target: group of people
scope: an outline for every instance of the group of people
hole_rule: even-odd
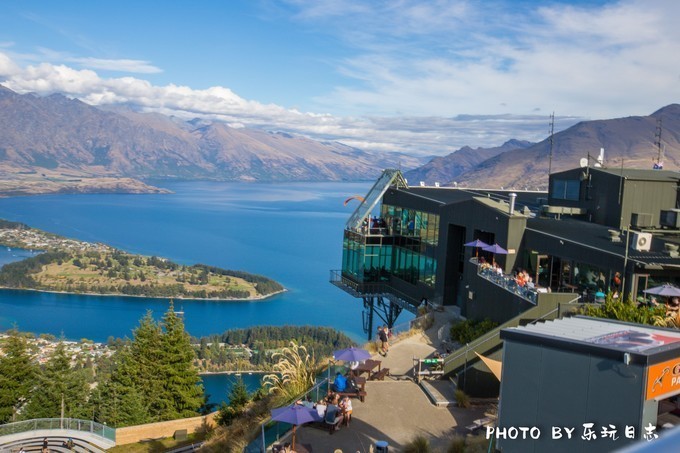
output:
[[[526,287],[524,286],[530,287],[534,286],[533,280],[530,274],[523,269],[518,269],[515,275],[515,280],[516,284],[520,287]]]
[[[72,452],[75,447],[75,444],[71,437],[62,443],[61,447],[67,449]],[[48,438],[44,437],[42,442],[41,453],[49,453],[49,443]],[[25,450],[22,446],[18,452],[19,453],[25,453]]]
[[[483,256],[478,258],[478,264],[481,271],[490,271],[497,274],[502,276],[504,274],[503,269],[498,263],[494,262],[490,263],[486,261],[486,260]]]
[[[672,297],[667,300],[666,304],[666,311],[667,315],[674,315],[680,312],[680,298],[676,297]],[[653,308],[663,304],[658,302],[657,298],[653,295],[647,303],[643,298],[641,301],[639,300],[638,307],[645,305]]]
[[[303,405],[310,408],[316,409],[319,416],[323,419],[325,423],[331,424],[335,424],[337,417],[342,416],[342,422],[345,426],[349,426],[353,410],[351,398],[348,395],[340,396],[341,391],[330,391],[326,396],[326,397],[314,404],[310,399],[297,401],[296,404]]]

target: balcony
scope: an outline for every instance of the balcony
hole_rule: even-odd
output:
[[[371,297],[378,296],[386,298],[396,305],[413,313],[417,313],[417,308],[422,302],[390,286],[388,282],[384,281],[374,282],[359,282],[343,274],[341,270],[331,270],[330,279],[330,283],[336,286],[352,296],[356,298]]]
[[[476,258],[472,258],[470,262],[477,266],[477,275],[482,278],[490,282],[535,305],[538,297],[538,292],[547,292],[546,288],[536,288],[534,284],[530,283],[522,285],[519,285],[515,277],[498,272],[498,270],[487,263],[478,263]]]

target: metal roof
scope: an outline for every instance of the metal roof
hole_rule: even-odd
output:
[[[604,168],[590,167],[589,171],[597,171],[606,173],[617,176],[623,176],[623,178],[646,181],[675,181],[680,180],[680,173],[678,172],[666,170],[640,169],[620,168]]]
[[[503,329],[501,337],[505,339],[515,339],[522,338],[526,341],[541,343],[541,339],[551,339],[553,343],[574,344],[590,350],[616,351],[634,353],[638,355],[653,355],[660,352],[674,350],[680,353],[680,331],[589,317],[575,316],[518,327]]]
[[[623,258],[625,254],[626,238],[624,231],[621,235],[621,242],[612,242],[609,233],[610,227],[572,218],[565,217],[561,219],[543,218],[530,218],[527,222],[527,234],[551,237],[555,239],[581,245],[607,253],[616,255]],[[665,265],[672,264],[680,264],[680,258],[674,258],[664,251],[664,242],[679,243],[680,237],[672,231],[664,232],[658,230],[652,233],[652,245],[650,251],[637,251],[630,247],[627,258],[648,264],[657,263]]]
[[[443,187],[427,187],[411,186],[405,189],[400,189],[400,191],[425,197],[432,200],[445,204],[451,204],[469,200],[475,197],[484,197],[507,202],[510,199],[509,194],[514,193],[517,195],[516,204],[518,208],[528,205],[531,207],[537,207],[541,204],[545,204],[548,194],[547,192],[537,191],[505,190],[492,190],[463,188]],[[542,197],[543,201],[538,202]]]

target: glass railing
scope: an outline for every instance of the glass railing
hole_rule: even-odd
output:
[[[93,421],[67,418],[49,418],[45,419],[35,419],[0,425],[0,437],[7,435],[38,430],[52,430],[63,429],[86,432],[94,434],[109,440],[115,442],[115,428],[109,427]]]
[[[529,283],[519,284],[515,277],[499,272],[498,269],[487,263],[478,263],[476,259],[472,258],[470,261],[477,266],[477,270],[478,276],[485,279],[526,300],[535,305],[537,300],[539,290],[535,286],[533,283]]]
[[[266,452],[267,447],[277,442],[290,431],[292,430],[292,424],[269,420],[261,425],[261,434],[243,449],[243,453],[261,453]],[[324,376],[318,380],[316,384],[301,396],[293,401],[287,403],[292,404],[296,401],[300,400],[305,401],[317,402],[321,400],[327,395],[328,389],[328,378]],[[328,372],[326,369],[322,374]]]

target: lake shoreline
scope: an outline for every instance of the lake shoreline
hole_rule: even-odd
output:
[[[211,372],[207,371],[199,372],[199,376],[208,375],[232,375],[255,374],[269,374],[272,372],[258,370],[260,371],[252,370],[254,371],[213,371]]]
[[[131,295],[120,293],[114,293],[102,294],[98,293],[58,291],[27,288],[19,288],[0,286],[0,290],[5,290],[28,291],[53,294],[60,294],[82,296],[109,297],[126,297],[146,299],[165,299],[172,300],[193,301],[191,300],[200,301],[229,302],[257,302],[264,301],[277,295],[287,292],[287,288],[271,294],[246,298],[232,298],[228,299],[222,298],[189,298],[178,296],[164,297],[137,295]]]

